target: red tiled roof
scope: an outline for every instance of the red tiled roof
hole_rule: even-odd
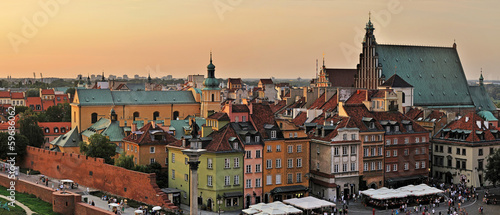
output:
[[[411,119],[414,120],[416,120],[421,117],[423,118],[423,111],[416,108],[411,108],[405,115]]]
[[[173,136],[167,132],[163,130],[160,126],[156,125],[154,129],[152,123],[147,123],[147,124],[142,127],[142,128],[137,131],[140,131],[144,133],[140,134],[134,134],[133,132],[128,136],[123,139],[123,140],[139,144],[140,145],[152,144],[159,145],[168,145],[166,144],[177,142],[177,139]],[[166,139],[162,140],[154,140],[153,141],[152,136],[154,136],[149,134],[153,131],[156,131],[161,132],[162,136]],[[133,137],[135,136],[139,136],[137,138]]]
[[[338,104],[337,99],[337,94],[336,94],[332,96],[327,102],[322,105],[324,106],[321,106],[321,109],[325,111],[330,111],[328,112],[335,110],[333,109],[337,108]]]
[[[273,113],[275,113],[282,109],[282,108],[286,106],[286,101],[284,100],[282,100],[276,103],[270,104],[270,107]]]
[[[302,126],[305,122],[307,119],[307,113],[305,112],[299,112],[297,116],[293,119],[292,118],[292,123],[297,126]]]
[[[427,117],[426,119],[433,120],[431,119],[435,119],[436,121],[440,119],[444,116],[445,116],[445,113],[437,110],[433,110]]]
[[[269,138],[266,132],[265,133],[264,125],[267,124],[274,125],[278,126],[277,125],[275,121],[274,115],[271,109],[268,105],[265,105],[257,103],[253,103],[251,109],[252,107],[252,113],[253,113],[250,118],[255,128],[257,128],[261,135],[263,139],[267,139]]]
[[[347,99],[345,103],[348,104],[360,104],[364,101],[366,100],[366,90],[358,90],[353,94],[351,95],[349,99]]]
[[[278,83],[274,86],[281,87],[289,87],[289,83]]]
[[[54,95],[55,94],[53,89],[42,89],[41,91],[41,95]]]
[[[309,108],[310,109],[319,109],[325,102],[326,93],[324,93],[320,95],[319,98],[318,98],[313,102]]]
[[[249,112],[249,109],[247,105],[243,104],[232,104],[232,112],[237,113],[245,113]]]
[[[208,137],[212,137],[212,139],[205,149],[210,152],[211,152],[233,151],[233,149],[230,143],[229,142],[229,138],[234,137],[238,137],[236,133],[230,125],[228,124],[222,128],[218,131],[215,131],[211,133]],[[239,143],[239,147],[243,147]]]
[[[11,94],[11,98],[14,99],[24,99],[24,93],[22,92],[12,92]]]
[[[451,122],[438,132],[434,136],[435,140],[450,142],[457,142],[462,144],[489,141],[496,141],[500,142],[500,140],[495,138],[491,132],[491,130],[497,130],[499,129],[493,126],[489,126],[486,130],[485,121],[480,116],[473,112],[471,112],[457,120]],[[450,129],[450,131],[457,130],[467,130],[472,132],[469,135],[465,140],[466,141],[461,141],[456,139],[452,139],[448,140],[450,136],[451,132],[447,132],[443,139],[440,139],[444,129]],[[476,132],[484,132],[484,140],[481,140]],[[477,123],[479,120],[481,127],[478,127]]]
[[[41,104],[42,102],[41,103],[41,98],[39,97],[27,97],[26,99],[26,103],[29,104]]]
[[[385,92],[388,91],[393,91],[389,89],[390,90],[376,90],[376,91],[373,95],[372,94],[370,98],[384,98],[385,96]]]
[[[303,96],[302,98],[291,104],[287,106],[279,111],[278,110],[278,114],[283,114],[287,109],[300,108],[304,106],[305,104],[305,99]]]
[[[11,96],[10,97],[10,92],[8,91],[0,91],[0,98],[10,98]]]
[[[9,121],[4,121],[6,122],[0,122],[0,131],[7,131],[10,126]],[[17,130],[19,127],[19,122],[18,124],[19,118],[19,113],[17,116],[16,114],[14,120],[15,124],[14,126]]]
[[[241,78],[229,78],[228,81],[229,83],[234,84],[242,84],[242,82]]]
[[[224,112],[219,112],[215,113],[208,117],[208,119],[215,119],[223,121],[228,121],[230,120],[228,115]]]
[[[357,69],[331,69],[327,68],[325,71],[328,76],[329,79],[328,79],[331,84],[332,87],[354,87],[355,80],[355,76],[357,72]]]
[[[391,112],[372,112],[375,117],[379,122],[384,120],[395,121],[399,123],[399,131],[404,132],[408,132],[402,123],[403,120],[408,120],[412,122],[412,130],[416,132],[426,132],[427,130],[420,125],[416,123],[411,119],[405,115],[397,111]]]
[[[260,82],[265,85],[269,84],[273,84],[273,83],[272,79],[260,79]]]
[[[375,118],[373,114],[369,111],[368,110],[365,105],[361,104],[346,104],[345,106],[344,104],[344,109],[352,122],[355,126],[356,127],[360,129],[360,131],[368,131],[369,129],[365,123],[363,121],[363,117]],[[375,126],[377,130],[383,130],[383,127],[378,123],[380,122],[375,121]]]

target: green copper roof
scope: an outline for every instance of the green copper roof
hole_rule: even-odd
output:
[[[167,104],[181,104],[196,103],[192,93],[189,91],[114,91],[98,89],[78,89],[77,94],[79,99],[80,105],[85,106],[108,105],[144,105]]]
[[[97,122],[93,124],[88,128],[84,131],[82,133],[83,136],[90,137],[95,134],[98,133],[102,134],[104,136],[108,136],[111,142],[117,142],[122,140],[125,136],[123,128],[119,127],[119,122],[117,121],[112,122],[111,120],[104,118],[100,118]],[[102,132],[98,132],[101,131],[102,129]]]
[[[50,144],[61,147],[78,147],[80,142],[83,140],[78,132],[78,126],[77,126],[65,134],[58,137],[51,141]]]
[[[482,110],[484,111],[479,111],[477,114],[481,117],[486,121],[497,121],[499,120],[495,117],[494,116],[490,111],[486,111]]]
[[[190,129],[189,120],[171,120],[170,125],[171,123],[169,130],[174,131],[175,129],[175,138],[177,139],[181,139],[182,136],[191,138],[190,134],[186,135],[185,135],[184,131],[184,127],[186,127]],[[196,120],[196,124],[201,128],[203,124],[207,123],[206,122],[206,119],[198,117],[196,117],[195,120]]]
[[[469,86],[469,90],[471,94],[472,99],[476,108],[476,110],[481,111],[493,111],[497,110],[495,105],[490,98],[488,93],[484,87],[485,86],[479,85],[481,86]]]
[[[418,106],[473,105],[469,91],[466,78],[457,52],[454,48],[419,46],[387,45],[377,45],[376,49],[379,59],[379,66],[382,66],[382,74],[386,77],[390,77],[395,73],[414,87],[414,104]]]

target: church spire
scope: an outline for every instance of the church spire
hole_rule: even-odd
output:
[[[483,86],[483,83],[484,79],[482,73],[482,67],[481,70],[479,81],[479,85],[482,86]]]
[[[150,74],[149,72],[148,74],[148,83],[151,83],[152,81]]]

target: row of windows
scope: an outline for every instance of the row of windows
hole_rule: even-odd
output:
[[[54,127],[53,129],[54,133],[59,133],[59,129],[58,127]],[[66,133],[66,129],[65,127],[61,127],[60,132],[62,133]],[[45,130],[45,133],[50,133],[50,128],[47,127],[43,130]]]
[[[383,135],[379,134],[381,135],[375,136],[377,135],[365,135],[364,138],[364,142],[369,142],[382,141],[383,139]]]
[[[466,155],[466,153],[467,153],[465,148],[461,148],[463,149],[457,147],[456,150],[456,154],[459,155]],[[444,149],[443,145],[435,145],[434,150],[434,151],[439,152],[444,152],[443,147]],[[483,148],[479,148],[478,151],[478,156],[483,156],[484,154]],[[450,146],[448,146],[447,150],[448,154],[452,154],[452,147]],[[493,154],[494,153],[494,149],[495,148],[491,147],[489,149],[489,154]]]
[[[288,174],[287,175],[287,184],[291,184],[294,183],[294,177],[293,179],[294,174],[290,173]],[[278,185],[282,184],[281,174],[277,174],[276,176],[275,174],[275,179],[274,184]],[[302,177],[302,173],[296,173],[295,183],[302,183],[303,181]],[[272,175],[267,175],[266,178],[266,185],[273,185],[273,179]],[[247,180],[246,188],[251,188],[251,180]]]
[[[350,146],[350,153],[352,155],[356,155],[357,153],[357,146],[353,145],[354,146]],[[347,146],[342,146],[342,155],[348,155],[349,153],[348,148],[349,150],[349,147]],[[334,150],[334,156],[338,156],[340,152],[339,153],[340,147],[335,147]],[[317,153],[318,154],[320,154],[320,150],[321,151],[319,146],[316,147]]]
[[[293,168],[294,166],[294,160],[293,158],[289,158],[287,161],[287,168]],[[271,159],[267,159],[266,162],[266,168],[269,169],[273,168],[273,164],[272,166],[273,161]],[[297,168],[301,168],[302,166],[302,158],[297,158],[296,161],[296,166]],[[282,166],[282,164],[281,159],[276,159],[276,164],[275,162],[276,167],[274,168],[281,168]]]
[[[364,147],[363,150],[363,156],[365,157],[382,156],[383,154],[383,148],[381,147],[370,147],[372,148],[368,147]]]
[[[252,157],[252,151],[245,151],[246,157],[246,159],[251,159]],[[256,150],[255,153],[255,158],[261,158],[261,152],[260,150]]]
[[[343,172],[356,171],[357,167],[356,169],[357,164],[355,163],[351,163],[350,166],[350,171],[348,168],[348,163],[344,163],[343,165],[342,163],[342,167],[341,172]],[[340,172],[339,167],[340,167],[339,164],[335,164],[334,167],[333,171],[334,173],[338,173]],[[317,163],[318,167],[317,169],[319,169],[319,163]]]
[[[420,147],[422,148],[415,148],[415,155],[421,154],[425,154],[426,152],[426,148],[424,147]],[[391,150],[386,150],[386,157],[391,157]],[[405,149],[404,150],[404,155],[407,156],[409,155],[409,149],[407,148]],[[396,157],[398,156],[398,150],[393,150],[393,156]]]
[[[261,184],[261,180],[262,179],[259,178],[255,179],[255,187],[258,188],[262,186]],[[247,179],[245,185],[246,188],[252,188],[252,179]]]
[[[357,135],[355,134],[351,134],[351,139],[349,140],[357,140]],[[343,134],[343,139],[344,141],[348,140],[348,134]]]
[[[368,163],[370,162],[364,162],[363,169],[365,171],[371,171],[382,170],[382,161],[377,161],[379,162],[374,162]],[[371,169],[369,168],[370,166],[371,168]],[[372,165],[369,165],[370,164]]]
[[[391,168],[392,166],[392,171],[397,172],[398,170],[398,164],[386,164],[386,172],[391,172]],[[415,169],[425,169],[426,166],[426,162],[424,161],[416,161],[415,164]],[[409,163],[407,162],[406,161],[403,165],[403,169],[405,170],[409,170]]]
[[[94,113],[91,114],[91,123],[93,123],[97,122],[98,118],[98,114],[94,112]],[[157,120],[158,117],[159,119],[160,113],[157,111],[155,111],[153,114],[153,120]],[[179,113],[178,111],[174,111],[173,114],[172,119],[177,120],[178,116],[179,118]],[[140,116],[139,112],[134,112],[133,115],[133,121],[136,121],[136,118],[139,118]],[[38,111],[38,106],[37,109]]]
[[[36,110],[41,110],[41,105],[36,105]],[[29,105],[29,107],[33,110],[35,110],[35,106],[33,105]]]
[[[292,145],[288,145],[287,150],[288,153],[293,153],[294,151],[294,146]],[[298,145],[296,145],[296,151],[297,153],[301,153],[302,151],[302,145],[300,144]],[[272,152],[273,150],[272,151],[272,146],[270,145],[269,144],[266,148],[266,152]],[[282,148],[281,150],[281,145],[276,145],[276,152],[281,152]]]
[[[415,137],[414,139],[414,143],[426,142],[427,140],[425,136],[421,136],[423,137]],[[398,143],[398,139],[397,138],[393,138],[395,139],[392,139],[392,144],[395,145],[399,144]],[[406,141],[403,143],[408,144],[410,143],[410,139],[411,138],[407,137],[403,140]],[[391,140],[391,139],[386,139],[386,145],[391,145]]]

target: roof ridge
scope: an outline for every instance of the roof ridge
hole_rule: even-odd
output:
[[[417,47],[434,48],[443,48],[454,49],[453,47],[441,46],[436,46],[420,45],[415,45],[411,44],[413,45],[399,44],[382,44],[378,43],[377,46],[381,45],[382,46],[402,46],[413,47]]]

